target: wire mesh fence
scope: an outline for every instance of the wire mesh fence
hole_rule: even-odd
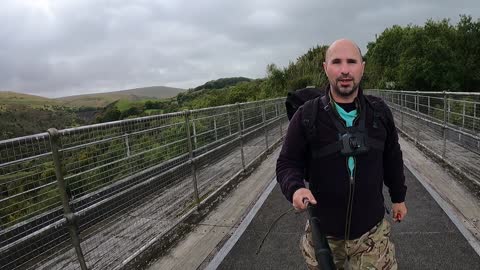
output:
[[[52,129],[45,133],[0,142],[0,269],[124,269],[141,251],[159,239],[199,206],[202,201],[247,168],[251,163],[282,138],[287,126],[284,107],[284,98],[223,106],[113,122],[57,131]]]
[[[379,90],[368,90],[372,94],[380,96],[389,104],[393,111],[397,127],[417,144],[422,146],[462,175],[480,186],[480,110],[480,93],[436,92],[422,92]]]

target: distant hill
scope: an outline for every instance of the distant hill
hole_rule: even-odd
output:
[[[70,96],[54,99],[60,101],[64,106],[79,107],[83,106],[88,107],[104,107],[113,102],[119,100],[126,100],[135,101],[139,100],[155,98],[160,99],[174,97],[179,93],[186,91],[185,89],[176,88],[160,86],[153,86],[151,87],[145,87],[119,91],[100,93]]]
[[[43,97],[34,95],[20,93],[9,91],[0,91],[0,105],[26,105],[34,107],[38,106],[49,105],[60,105],[63,103],[56,100]]]
[[[0,140],[43,132],[52,127],[59,129],[94,123],[99,115],[102,116],[103,108],[112,103],[117,104],[136,104],[135,100],[143,103],[147,100],[153,100],[149,102],[166,102],[162,100],[174,97],[185,90],[177,88],[157,86],[153,87],[138,88],[113,92],[72,96],[53,99],[32,95],[7,91],[0,91]]]
[[[60,101],[55,100],[38,96],[6,91],[0,91],[0,140],[42,132],[44,132],[49,128],[54,127],[60,129],[85,124],[85,121],[79,119],[71,108],[63,106]]]

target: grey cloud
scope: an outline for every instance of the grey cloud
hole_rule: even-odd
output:
[[[59,96],[101,91],[107,91],[154,85],[164,85],[176,87],[194,87],[208,80],[230,76],[264,77],[266,64],[273,63],[283,67],[317,44],[328,44],[337,38],[346,37],[354,39],[364,51],[368,42],[374,40],[375,35],[394,24],[405,25],[409,23],[422,24],[429,18],[438,19],[449,17],[454,23],[460,14],[468,14],[478,18],[480,14],[480,5],[474,0],[466,1],[402,0],[394,2],[380,1],[313,0],[295,1],[254,0],[234,1],[208,0],[199,1],[175,0],[142,0],[122,1],[118,0],[36,1],[11,1],[0,3],[0,81],[0,90],[9,90],[51,96]]]

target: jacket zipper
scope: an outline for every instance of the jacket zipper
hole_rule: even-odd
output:
[[[353,210],[353,202],[355,187],[355,166],[352,175],[349,176],[349,191],[347,209],[346,214],[345,235],[345,241],[349,239],[351,226],[351,218]],[[356,159],[354,158],[353,157],[354,163],[356,163]],[[348,157],[347,159],[347,167],[348,165]]]
[[[351,218],[353,210],[353,202],[355,186],[356,161],[355,157],[352,157],[354,162],[354,167],[353,171],[350,176],[350,174],[349,175],[349,188],[348,201],[346,214],[345,233],[345,244],[348,239],[349,239],[351,226]],[[355,126],[359,118],[361,107],[357,112],[357,116],[354,120],[351,126]],[[347,128],[346,124],[337,112],[335,111],[337,115],[337,117],[341,119],[341,123]],[[350,173],[349,168],[348,163],[349,157],[346,157],[346,162],[347,172]],[[357,106],[357,110],[359,107],[361,106]]]

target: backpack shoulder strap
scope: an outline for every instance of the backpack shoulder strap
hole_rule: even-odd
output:
[[[320,98],[321,97],[317,97],[306,102],[305,102],[303,106],[302,123],[305,129],[307,137],[308,142],[311,142],[313,138],[316,134],[316,119],[317,117]]]
[[[378,121],[382,121],[385,126],[388,119],[387,115],[388,105],[380,98],[375,96],[369,95],[364,95],[367,104],[371,106],[374,112],[373,128],[378,128]]]

